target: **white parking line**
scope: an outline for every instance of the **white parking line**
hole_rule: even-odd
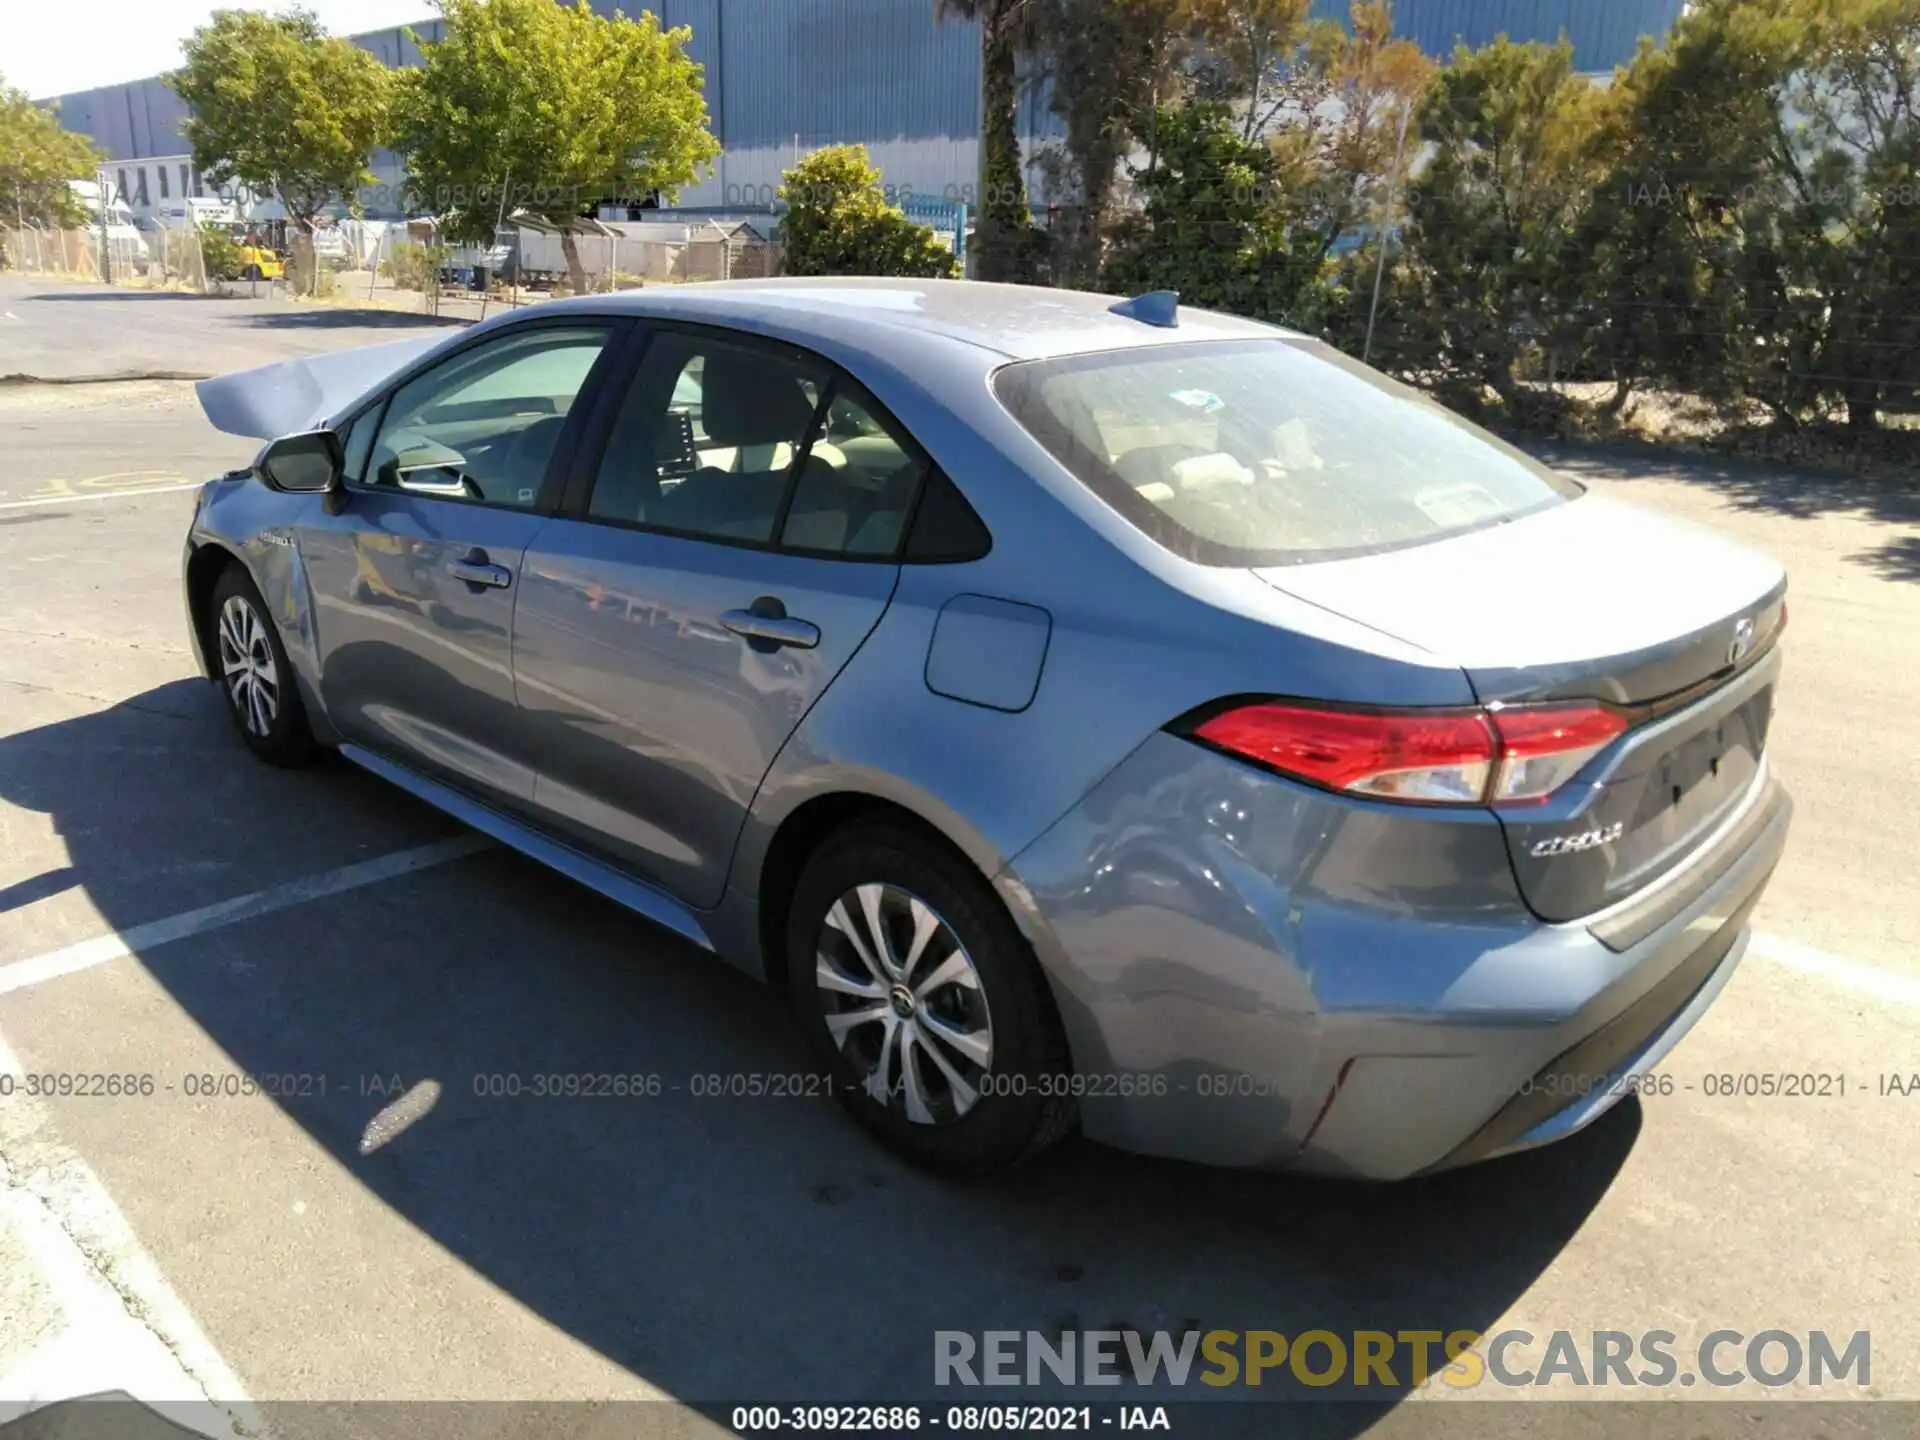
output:
[[[1765,932],[1755,932],[1750,942],[1749,953],[1869,996],[1896,1004],[1920,1007],[1920,977],[1892,971],[1803,945]]]
[[[43,981],[84,970],[111,960],[263,915],[457,860],[490,847],[492,842],[478,834],[468,834],[306,877],[86,941],[46,954],[0,966],[0,994],[9,993]]]
[[[20,500],[0,502],[0,510],[8,510],[44,506],[172,493],[199,489],[204,482],[194,481],[177,484],[95,492],[80,492]]]
[[[11,1095],[0,1107],[0,1220],[11,1256],[29,1262],[40,1284],[12,1275],[21,1307],[8,1319],[42,1337],[0,1377],[0,1424],[57,1401],[110,1392],[129,1393],[178,1424],[223,1440],[266,1433],[240,1381],[139,1242],[125,1216],[85,1161],[56,1138],[41,1104],[10,1085]],[[0,1074],[16,1079],[24,1073],[20,1061],[0,1036]]]

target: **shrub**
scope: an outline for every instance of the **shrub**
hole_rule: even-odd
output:
[[[863,145],[829,147],[812,153],[784,174],[779,196],[788,206],[781,228],[784,273],[795,276],[866,275],[953,278],[960,272],[956,259],[927,226],[917,224],[885,199],[879,170],[873,166]]]
[[[200,234],[203,262],[208,280],[232,281],[240,278],[242,268],[238,247],[227,228],[211,222],[200,225]]]
[[[397,288],[423,291],[429,288],[449,254],[447,247],[426,245],[409,241],[400,241],[393,245],[387,259],[380,266],[381,273],[389,277]]]

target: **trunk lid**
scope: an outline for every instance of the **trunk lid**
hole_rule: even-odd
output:
[[[1373,556],[1255,571],[1274,587],[1375,628],[1461,666],[1483,704],[1592,699],[1623,708],[1633,726],[1547,801],[1498,809],[1519,883],[1534,911],[1552,922],[1577,919],[1624,898],[1691,855],[1752,788],[1761,769],[1780,659],[1773,643],[1784,620],[1785,574],[1774,561],[1704,530],[1592,494],[1479,532]]]
[[[268,440],[318,427],[363,395],[451,338],[445,331],[437,331],[425,336],[315,355],[198,381],[196,391],[204,413],[217,430],[240,436]]]

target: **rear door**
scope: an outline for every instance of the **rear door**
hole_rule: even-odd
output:
[[[1494,528],[1363,558],[1262,569],[1269,583],[1461,664],[1483,704],[1513,705],[1590,700],[1617,707],[1630,728],[1545,801],[1499,808],[1521,889],[1536,912],[1554,922],[1580,918],[1624,897],[1685,860],[1752,790],[1765,751],[1780,660],[1774,642],[1785,620],[1785,575],[1772,560],[1699,529],[1592,494]]]
[[[347,431],[349,483],[340,513],[319,516],[298,538],[315,601],[321,692],[328,713],[346,738],[389,754],[490,799],[523,805],[532,799],[533,775],[515,702],[510,633],[525,550],[557,504],[570,417],[617,333],[613,325],[577,322],[522,326],[460,351],[405,383],[360,416]]]
[[[566,514],[541,531],[525,557],[512,654],[520,703],[536,748],[535,805],[543,820],[702,907],[718,901],[751,799],[783,744],[881,618],[895,587],[904,524],[925,468],[923,457],[872,400],[815,355],[722,331],[663,326],[652,337],[630,383],[604,407],[605,444],[581,472]]]

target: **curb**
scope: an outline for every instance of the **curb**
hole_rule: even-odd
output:
[[[97,384],[139,381],[196,381],[212,378],[209,373],[165,370],[127,371],[76,375],[44,376],[20,372],[0,375],[0,386],[41,384],[60,385]]]

